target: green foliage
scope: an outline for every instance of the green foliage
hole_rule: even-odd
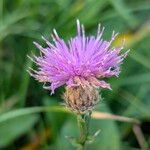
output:
[[[63,149],[74,149],[64,136],[74,137],[78,136],[77,122],[75,117],[64,110],[59,105],[63,102],[61,96],[64,89],[58,89],[54,96],[50,96],[50,92],[43,90],[42,85],[30,77],[26,70],[32,66],[32,62],[26,57],[32,53],[38,53],[31,42],[36,41],[42,44],[41,34],[51,40],[50,35],[54,27],[62,37],[66,40],[71,36],[75,35],[75,24],[77,17],[84,24],[87,34],[96,32],[97,25],[100,21],[105,28],[104,38],[108,40],[113,30],[122,34],[119,38],[124,37],[126,38],[125,50],[131,49],[129,56],[122,66],[122,72],[119,78],[114,78],[109,80],[112,86],[113,91],[102,91],[102,97],[105,99],[99,103],[97,110],[113,113],[124,116],[138,118],[141,122],[141,127],[145,138],[147,142],[146,145],[150,144],[150,135],[149,130],[150,126],[150,94],[150,54],[149,50],[150,44],[150,23],[148,20],[150,12],[150,2],[147,0],[107,0],[54,0],[0,0],[0,149],[6,149],[13,150],[25,148],[29,145],[30,150],[34,143],[36,148],[41,150],[54,149],[62,150]],[[92,135],[100,128],[100,133],[92,145],[87,145],[86,149],[105,150],[111,149],[114,150],[134,150],[140,149],[137,139],[133,133],[131,124],[125,123],[120,123],[110,120],[93,120],[91,122],[90,131]],[[49,128],[49,136],[42,136],[45,131]],[[37,139],[42,139],[37,143]]]
[[[91,132],[93,133],[99,129],[101,130],[100,134],[99,134],[94,143],[87,146],[87,149],[93,149],[91,148],[97,149],[98,146],[100,148],[98,149],[107,150],[109,149],[114,150],[118,150],[122,149],[121,146],[121,139],[120,135],[119,130],[117,127],[117,125],[114,121],[110,120],[92,120],[91,123],[91,130],[92,130]],[[103,106],[99,106],[100,108],[96,110],[107,112],[110,112],[108,107],[106,106],[108,105],[103,104]]]
[[[1,123],[0,124],[0,148],[1,148],[10,144],[17,138],[22,135],[28,132],[33,126],[37,121],[38,117],[37,115],[27,115],[22,117],[18,117],[8,120],[9,121],[4,121]]]

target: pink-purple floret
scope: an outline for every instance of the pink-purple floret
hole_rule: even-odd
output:
[[[114,48],[110,48],[111,43],[112,43],[117,35],[113,32],[112,36],[110,41],[103,40],[101,37],[105,28],[101,29],[99,24],[97,34],[96,36],[85,36],[84,30],[84,26],[80,24],[77,19],[77,35],[69,40],[66,44],[63,39],[60,38],[55,29],[53,35],[52,35],[54,43],[51,43],[43,37],[42,37],[48,46],[44,48],[42,46],[35,42],[34,43],[41,53],[41,55],[37,57],[36,56],[30,57],[37,65],[39,69],[35,70],[30,68],[29,74],[41,82],[50,83],[50,86],[43,86],[50,90],[54,93],[54,90],[62,85],[73,86],[80,82],[82,83],[85,82],[93,85],[97,87],[106,88],[111,89],[109,84],[105,82],[102,78],[106,78],[114,76],[118,76],[120,72],[120,65],[125,57],[128,55],[128,50],[125,54],[120,54],[120,52],[123,48],[123,43],[120,47]]]

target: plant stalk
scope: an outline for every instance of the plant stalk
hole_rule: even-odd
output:
[[[78,125],[80,133],[80,136],[78,140],[78,145],[79,143],[77,150],[84,150],[84,149],[87,139],[89,132],[89,122],[91,115],[91,113],[89,113],[87,114],[78,115],[77,117]]]

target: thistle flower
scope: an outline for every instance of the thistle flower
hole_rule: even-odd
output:
[[[64,40],[59,37],[55,29],[53,31],[52,37],[54,42],[50,43],[47,39],[43,38],[47,45],[45,48],[38,44],[39,43],[34,42],[35,46],[40,50],[42,56],[33,56],[32,61],[34,61],[38,67],[38,69],[34,71],[31,67],[29,72],[31,76],[32,76],[40,82],[49,83],[46,87],[44,83],[44,88],[51,90],[51,93],[54,93],[55,89],[61,86],[66,85],[66,91],[64,94],[64,98],[68,107],[71,109],[80,113],[84,113],[92,109],[94,105],[98,102],[99,98],[98,88],[102,88],[111,89],[110,84],[104,81],[103,78],[108,78],[114,76],[118,77],[120,70],[120,66],[123,60],[127,55],[128,51],[123,54],[119,54],[123,48],[123,44],[119,47],[110,47],[112,43],[117,35],[113,31],[112,36],[110,41],[108,41],[101,39],[104,29],[104,28],[101,29],[99,24],[96,36],[85,36],[84,26],[77,20],[77,35],[69,40],[66,44]]]

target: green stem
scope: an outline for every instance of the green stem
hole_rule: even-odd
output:
[[[84,150],[84,147],[89,133],[88,128],[89,130],[89,122],[91,113],[87,113],[89,114],[78,115],[77,118],[79,128],[80,132],[80,136],[78,140],[78,145],[79,143],[78,150]]]

